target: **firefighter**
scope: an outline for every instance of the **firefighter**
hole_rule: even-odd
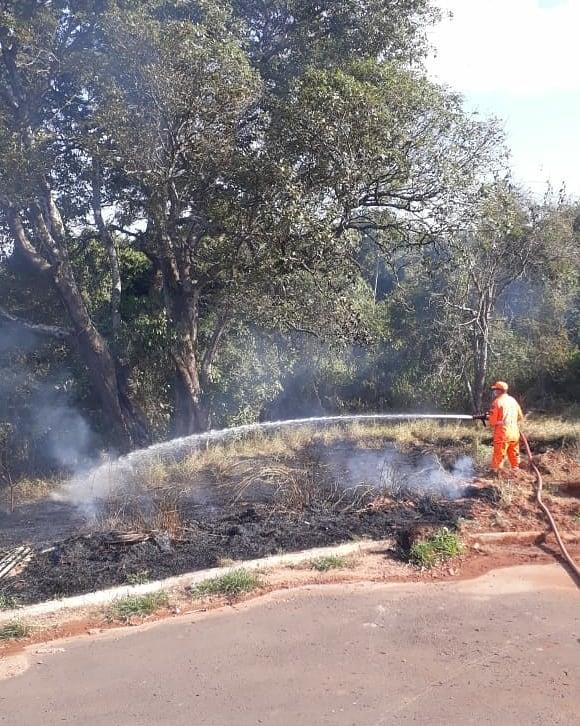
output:
[[[520,451],[519,447],[520,435],[519,425],[524,419],[520,405],[512,396],[508,395],[508,384],[503,381],[498,381],[491,386],[494,398],[489,415],[489,423],[493,430],[493,446],[492,469],[498,474],[507,456],[512,468],[517,469],[520,465]]]

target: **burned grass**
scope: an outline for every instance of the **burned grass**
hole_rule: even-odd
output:
[[[6,594],[24,604],[130,583],[150,581],[232,562],[354,541],[363,538],[402,541],[418,528],[425,539],[445,526],[449,531],[542,530],[546,526],[533,500],[533,476],[526,472],[507,473],[505,481],[476,480],[457,500],[446,499],[436,491],[416,490],[394,472],[380,471],[389,484],[382,488],[367,479],[367,469],[359,463],[380,461],[394,435],[411,463],[436,454],[444,471],[476,444],[483,447],[481,428],[475,435],[473,426],[441,425],[430,421],[392,426],[354,426],[317,432],[298,430],[279,435],[220,444],[175,462],[149,462],[144,470],[134,472],[136,487],[99,502],[98,515],[90,530],[37,550],[25,571],[8,583]],[[546,484],[579,478],[580,466],[572,452],[547,451],[538,458],[546,473]],[[579,499],[561,496],[555,485],[550,506],[564,530],[578,531]]]
[[[380,508],[366,507],[358,511],[339,512],[308,508],[298,513],[275,513],[268,505],[237,506],[210,521],[190,521],[181,539],[172,541],[169,547],[160,546],[154,537],[132,544],[124,544],[100,533],[63,540],[48,552],[38,552],[29,564],[25,573],[10,585],[12,594],[24,604],[79,594],[127,583],[146,570],[151,581],[187,572],[219,566],[224,560],[244,561],[277,554],[281,551],[289,552],[359,540],[363,538],[382,539],[392,536],[400,529],[411,527],[418,519],[433,527],[443,524],[454,525],[459,517],[469,517],[471,502],[424,502],[420,501],[399,503],[391,502],[388,508],[383,504]]]

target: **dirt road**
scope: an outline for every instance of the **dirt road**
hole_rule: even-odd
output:
[[[29,668],[19,676],[0,681],[0,723],[9,726],[48,726],[65,723],[116,726],[186,725],[211,726],[298,725],[381,726],[392,724],[575,724],[580,722],[580,594],[559,566],[544,566],[495,571],[477,580],[446,584],[362,585],[317,587],[275,594],[237,607],[102,636],[52,644],[29,652]]]

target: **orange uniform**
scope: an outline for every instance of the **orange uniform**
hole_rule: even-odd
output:
[[[489,417],[489,423],[493,430],[493,443],[494,447],[492,463],[492,467],[496,472],[500,469],[507,455],[512,468],[518,468],[520,464],[520,458],[519,443],[520,437],[519,424],[524,418],[521,408],[516,400],[506,393],[502,393],[493,401]]]

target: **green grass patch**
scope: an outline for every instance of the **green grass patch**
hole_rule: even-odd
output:
[[[140,585],[145,584],[151,580],[149,571],[141,571],[141,572],[129,574],[126,580],[127,584],[132,585]]]
[[[329,555],[327,556],[323,556],[310,560],[309,563],[310,568],[320,572],[326,572],[333,569],[344,569],[353,567],[353,563],[351,559],[344,556],[336,555]]]
[[[222,596],[235,597],[245,593],[253,591],[261,586],[261,580],[257,573],[241,568],[216,577],[205,580],[192,588],[191,592],[194,597]]]
[[[0,611],[9,610],[14,609],[18,607],[18,601],[12,596],[5,593],[0,593]]]
[[[411,563],[424,568],[430,568],[439,563],[457,556],[463,552],[463,546],[458,534],[450,531],[446,528],[442,528],[431,536],[413,544],[410,551],[409,559]]]
[[[31,631],[30,627],[18,621],[12,621],[0,627],[0,641],[4,641],[18,639],[22,639],[28,637]]]
[[[157,610],[167,606],[169,602],[167,594],[163,591],[157,591],[157,592],[141,595],[130,596],[117,600],[112,606],[109,613],[112,618],[117,620],[128,621],[134,617],[143,617],[151,614]]]

